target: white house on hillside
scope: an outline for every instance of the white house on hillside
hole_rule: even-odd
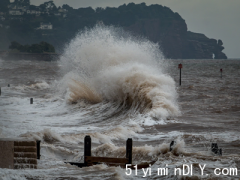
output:
[[[20,10],[16,9],[11,9],[10,11],[9,9],[9,14],[12,15],[23,15],[25,13]]]
[[[31,14],[34,15],[32,14],[37,15],[39,16],[42,12],[38,10],[27,10],[27,14]]]
[[[4,16],[0,16],[0,20],[3,21],[5,20],[5,17]]]
[[[25,12],[28,8],[28,6],[24,6],[13,4],[9,4],[11,5],[8,5],[9,10],[21,10]]]
[[[38,29],[48,30],[52,30],[53,29],[53,25],[50,23],[41,23],[39,28]]]

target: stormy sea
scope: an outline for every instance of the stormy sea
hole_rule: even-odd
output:
[[[97,26],[78,33],[65,47],[60,58],[56,61],[0,60],[0,85],[1,89],[0,104],[0,138],[27,138],[41,141],[41,158],[38,162],[37,169],[0,169],[0,180],[14,179],[18,180],[33,179],[65,179],[70,180],[81,179],[85,180],[162,179],[239,179],[240,173],[240,60],[177,60],[165,59],[160,46],[140,37],[134,37],[118,28]],[[148,163],[153,162],[148,169],[130,170],[125,168],[110,166],[103,164],[80,168],[64,162],[83,162],[84,146],[84,138],[88,134],[92,140],[92,156],[125,158],[126,154],[126,140],[131,137],[133,141],[132,158],[132,164]],[[222,155],[212,152],[211,147],[212,143],[217,143],[222,150]],[[179,84],[179,63],[183,64],[181,86]],[[163,168],[165,172],[160,173],[159,168]],[[30,98],[33,98],[33,104],[30,104]],[[223,70],[221,78],[220,68]],[[170,151],[170,144],[174,141]],[[175,172],[178,167],[179,171]]]

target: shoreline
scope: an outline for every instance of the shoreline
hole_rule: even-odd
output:
[[[53,61],[57,60],[60,56],[62,54],[52,53],[11,53],[5,52],[0,54],[0,58],[4,60],[36,60],[49,61]]]

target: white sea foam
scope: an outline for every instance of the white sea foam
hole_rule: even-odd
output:
[[[50,86],[46,81],[42,80],[40,81],[39,81],[35,83],[33,83],[29,85],[22,85],[14,86],[14,89],[21,90],[21,91],[30,90],[42,90],[50,88]]]
[[[173,147],[172,151],[170,152],[170,147],[168,143],[163,143],[155,146],[149,145],[141,146],[137,147],[135,146],[132,151],[133,153],[133,162],[135,163],[139,163],[142,161],[150,161],[157,160],[159,156],[163,154],[170,153],[174,154],[172,155],[186,154],[187,152],[185,149],[185,143],[183,139],[179,138],[177,138]],[[117,157],[125,157],[126,153],[126,148],[125,146],[119,147],[109,143],[108,143],[101,145],[93,149],[92,152],[94,156],[98,156]]]

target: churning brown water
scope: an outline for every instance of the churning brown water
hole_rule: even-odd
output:
[[[0,60],[0,84],[2,91],[0,99],[0,138],[28,137],[41,140],[41,158],[38,162],[38,170],[16,170],[0,169],[0,179],[160,179],[240,179],[240,134],[239,130],[240,116],[240,60],[165,60],[159,51],[157,45],[142,39],[135,39],[129,36],[123,36],[115,28],[99,27],[93,29],[80,33],[67,47],[60,60],[55,62],[35,61],[8,61]],[[151,167],[146,174],[142,169],[137,171],[133,170],[131,175],[125,175],[130,172],[118,167],[110,167],[103,165],[81,168],[63,163],[67,161],[83,162],[83,143],[85,135],[90,135],[93,143],[92,153],[96,156],[117,157],[125,157],[125,141],[129,138],[133,138],[133,164],[157,160]],[[193,175],[174,174],[175,168],[182,168],[184,164],[193,167]],[[216,155],[210,151],[211,143],[217,143],[223,152],[223,156]],[[182,76],[182,85],[179,86],[179,71],[177,67],[179,63],[183,63]],[[168,167],[168,176],[158,174],[158,168]],[[175,143],[171,152],[169,145],[174,139]],[[206,165],[202,175],[199,165],[203,166]],[[31,97],[34,97],[34,105],[29,103]],[[220,71],[222,67],[223,74],[221,79]]]

